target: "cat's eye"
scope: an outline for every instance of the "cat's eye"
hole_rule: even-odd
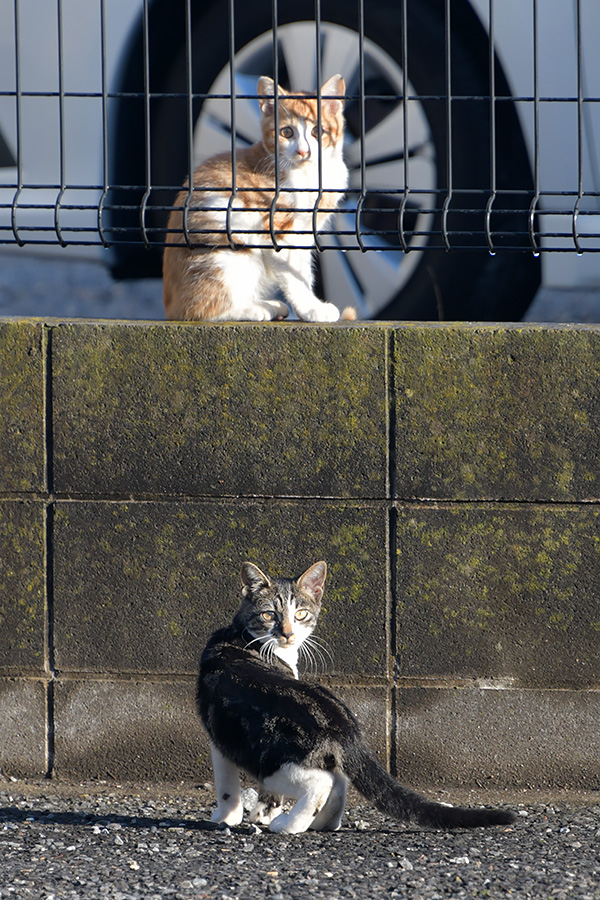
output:
[[[266,622],[270,622],[274,621],[275,617],[275,613],[271,611],[262,611],[260,614],[261,618]]]
[[[307,619],[309,615],[309,614],[308,610],[304,609],[298,609],[295,614],[295,619],[298,621],[303,621]]]
[[[319,134],[319,130],[318,126],[314,126],[312,130],[312,135],[316,138],[327,136],[328,132],[322,127],[320,132]]]
[[[292,138],[294,134],[294,129],[290,126],[285,126],[280,129],[280,135],[285,138],[288,139]]]

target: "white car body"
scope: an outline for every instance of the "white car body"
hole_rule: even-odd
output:
[[[60,74],[58,62],[59,33],[57,3],[19,0],[19,69],[16,65],[14,0],[0,0],[0,133],[15,158],[21,154],[23,190],[16,197],[17,168],[0,167],[0,243],[10,246],[22,242],[40,249],[39,242],[56,252],[58,244],[89,244],[83,252],[100,254],[102,245],[95,208],[106,186],[103,125],[110,99],[69,94],[96,94],[114,89],[135,26],[142,11],[142,0],[106,0],[104,26],[106,54],[103,69],[100,3],[95,0],[62,0],[61,36],[64,65]],[[580,182],[578,127],[582,128],[581,183],[585,194],[600,194],[600,104],[583,103],[580,124],[577,104],[564,99],[578,97],[577,0],[545,0],[539,4],[537,94],[541,98],[537,134],[532,98],[536,89],[533,46],[534,0],[469,0],[489,33],[490,5],[494,20],[494,45],[515,99],[516,105],[531,160],[542,194],[537,211],[541,211],[542,250],[553,248],[570,252],[542,252],[543,282],[546,286],[600,286],[600,256],[591,251],[600,248],[600,209],[598,197],[586,197],[577,205]],[[600,97],[600,55],[597,51],[597,37],[600,33],[600,4],[595,0],[582,0],[581,84],[586,96]],[[27,93],[60,92],[64,97],[30,97]],[[20,90],[19,115],[20,140],[18,144],[16,90]],[[577,241],[571,236],[574,222]]]

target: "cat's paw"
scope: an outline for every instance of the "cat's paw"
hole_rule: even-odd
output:
[[[305,823],[293,817],[291,813],[282,813],[275,818],[269,825],[269,831],[276,833],[284,833],[291,834],[306,832],[309,822]]]
[[[284,303],[277,300],[265,300],[263,303],[265,311],[265,319],[267,320],[280,321],[286,319],[289,314],[289,307]]]
[[[211,822],[218,824],[234,825],[238,825],[242,822],[243,816],[243,806],[240,802],[237,806],[231,807],[219,806],[213,813],[211,817]]]
[[[340,318],[340,311],[334,304],[326,302],[320,302],[316,307],[306,310],[301,317],[304,321],[313,322],[337,322]]]
[[[274,807],[260,802],[259,801],[249,814],[249,821],[256,824],[269,825],[275,818],[281,814],[282,808],[281,806]]]

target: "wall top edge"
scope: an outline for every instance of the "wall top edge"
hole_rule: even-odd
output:
[[[441,322],[363,321],[331,323],[312,323],[296,321],[278,322],[177,322],[161,320],[48,317],[38,317],[0,316],[0,326],[6,324],[21,324],[42,325],[50,328],[79,326],[84,327],[109,327],[120,326],[130,328],[162,327],[168,329],[186,329],[195,328],[225,330],[230,329],[280,329],[287,330],[305,329],[309,330],[324,329],[328,331],[366,329],[376,331],[401,331],[434,330],[468,332],[506,332],[519,333],[544,332],[600,333],[600,324],[574,323],[490,322]]]

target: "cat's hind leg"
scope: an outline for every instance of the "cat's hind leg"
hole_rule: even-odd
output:
[[[282,804],[283,798],[265,791],[260,787],[256,804],[249,814],[249,820],[254,823],[267,825],[282,812]]]
[[[332,773],[324,770],[304,767],[294,763],[286,763],[274,774],[264,779],[264,785],[269,791],[296,799],[296,803],[288,813],[281,813],[269,824],[272,832],[299,833],[306,831],[325,805],[335,783],[335,778]]]
[[[232,825],[236,825],[241,823],[243,816],[243,807],[241,795],[239,769],[219,751],[217,747],[211,742],[210,747],[218,805],[211,818],[211,822]]]
[[[320,812],[309,826],[311,830],[320,830],[335,831],[339,829],[345,808],[348,786],[348,780],[342,773],[338,773],[333,777],[335,778],[333,787],[325,804]]]

